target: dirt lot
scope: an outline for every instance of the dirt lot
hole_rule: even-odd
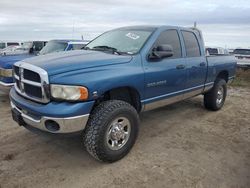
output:
[[[141,115],[141,128],[138,140],[134,147],[127,157],[120,161],[112,164],[103,164],[93,159],[82,147],[80,138],[55,138],[38,136],[16,125],[11,118],[8,98],[0,95],[0,187],[119,187],[182,187],[213,188],[220,187],[225,188],[250,187],[250,89],[231,88],[224,108],[218,112],[209,112],[202,107],[202,98],[198,97],[153,111]]]

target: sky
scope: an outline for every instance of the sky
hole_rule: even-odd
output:
[[[137,25],[170,25],[191,27],[196,20],[198,26],[203,32],[205,42],[207,46],[218,46],[230,48],[240,47],[245,48],[250,47],[250,0],[187,0],[183,1],[179,0],[109,0],[20,0],[0,0],[0,41],[16,41],[39,40],[64,39],[81,39],[81,35],[85,39],[92,39],[105,31],[122,26]]]

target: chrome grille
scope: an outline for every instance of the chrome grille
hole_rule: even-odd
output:
[[[15,90],[21,95],[32,100],[43,103],[48,103],[49,101],[49,96],[47,96],[45,87],[49,84],[48,81],[48,76],[47,72],[39,67],[23,62],[18,62],[13,66],[14,72]]]

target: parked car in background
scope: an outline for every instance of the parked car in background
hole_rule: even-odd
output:
[[[228,50],[221,47],[206,47],[205,50],[206,50],[206,54],[209,55],[229,55],[229,51]]]
[[[5,48],[0,51],[0,56],[13,55],[17,55],[26,54],[28,53],[22,46],[18,45],[19,46],[11,45],[13,46],[9,46]]]
[[[40,52],[41,49],[46,46],[47,42],[48,41],[31,41],[29,42],[23,42],[22,45],[23,49],[27,51],[26,52],[30,54],[35,55]]]
[[[45,42],[36,41],[32,42],[26,42],[22,44],[22,46],[25,51],[22,55],[0,56],[0,90],[6,92],[4,93],[9,92],[9,90],[13,85],[12,71],[12,67],[15,62],[19,61],[38,55],[45,55],[51,53],[59,52],[62,51],[77,50],[83,48],[88,42],[89,41],[75,40],[52,40],[48,42],[46,46],[45,47]],[[41,50],[40,50],[42,46],[44,46]]]
[[[215,111],[221,109],[225,101],[227,93],[227,83],[233,80],[236,70],[236,61],[234,56],[225,55],[215,56],[206,56],[202,34],[198,29],[167,26],[133,26],[116,29],[105,33],[95,39],[85,46],[84,50],[79,50],[53,54],[31,58],[15,63],[13,72],[15,80],[15,85],[10,92],[10,96],[13,119],[20,125],[32,131],[47,134],[58,134],[81,133],[84,144],[88,152],[97,159],[106,162],[113,162],[122,158],[130,151],[136,140],[139,129],[139,118],[138,113],[156,108],[202,94],[204,98],[204,105],[207,109]]]
[[[0,42],[0,51],[5,48],[9,46],[18,46],[21,44],[18,42]]]
[[[65,51],[74,50],[79,50],[83,48],[87,43],[88,45],[88,41],[76,40],[52,40],[47,43],[47,44],[39,53],[39,55],[44,55],[50,53]]]
[[[243,68],[250,68],[250,49],[249,49],[238,48],[234,50],[233,53],[235,56],[237,60],[237,66]]]
[[[11,45],[1,50],[0,53],[1,56],[9,55],[13,55],[30,54],[36,54],[45,46],[47,42],[45,41],[32,41],[30,42],[22,42],[22,44],[20,45]]]

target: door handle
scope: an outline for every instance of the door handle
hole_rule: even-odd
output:
[[[205,62],[201,62],[200,65],[201,66],[205,66],[207,64]]]
[[[178,66],[177,64],[176,69],[184,69],[185,67],[185,65],[181,64],[179,65]]]

